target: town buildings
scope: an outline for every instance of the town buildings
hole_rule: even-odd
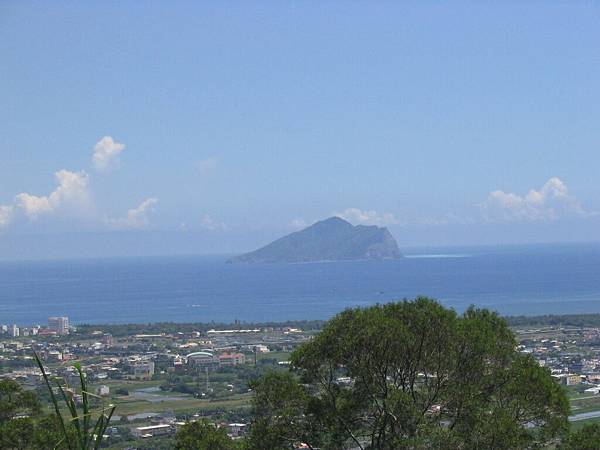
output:
[[[134,379],[147,380],[151,379],[154,374],[155,366],[154,362],[149,360],[145,360],[147,361],[142,361],[135,364],[134,363],[133,370]]]
[[[48,330],[55,332],[59,335],[65,335],[69,333],[69,321],[68,317],[48,317]]]
[[[206,351],[198,351],[187,355],[187,362],[188,366],[193,368],[205,370],[213,370],[219,367],[219,359],[213,353]]]
[[[244,353],[225,353],[218,356],[219,366],[223,367],[228,366],[235,366],[245,364],[246,360]]]
[[[133,436],[140,438],[146,438],[150,437],[167,435],[173,433],[174,427],[170,424],[159,424],[153,425],[140,427],[136,427],[131,430]]]

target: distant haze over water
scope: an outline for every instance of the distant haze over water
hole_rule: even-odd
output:
[[[400,260],[290,264],[225,264],[227,256],[161,257],[19,262],[0,262],[0,323],[44,324],[49,316],[66,315],[75,323],[143,323],[163,321],[187,322],[280,321],[291,319],[326,319],[347,307],[363,306],[423,295],[436,298],[461,312],[471,304],[496,310],[505,315],[600,313],[600,243],[527,246],[441,249],[403,249],[407,257]]]

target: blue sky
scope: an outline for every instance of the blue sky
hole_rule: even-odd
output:
[[[241,2],[5,2],[0,4],[0,239],[6,247],[38,235],[117,233],[132,241],[150,233],[187,234],[196,252],[243,251],[315,220],[339,213],[354,223],[388,225],[401,245],[453,245],[600,240],[600,186],[597,175],[600,164],[600,6],[591,2]]]

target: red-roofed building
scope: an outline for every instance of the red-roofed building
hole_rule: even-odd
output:
[[[234,366],[238,365],[245,364],[245,355],[241,353],[227,353],[219,355],[219,366]]]

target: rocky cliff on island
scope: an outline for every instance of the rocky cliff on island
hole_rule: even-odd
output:
[[[387,228],[375,226],[353,225],[338,217],[333,217],[318,222],[300,231],[292,233],[254,251],[234,257],[229,261],[234,263],[307,262],[357,260],[380,260],[401,258],[401,254],[396,241]]]

